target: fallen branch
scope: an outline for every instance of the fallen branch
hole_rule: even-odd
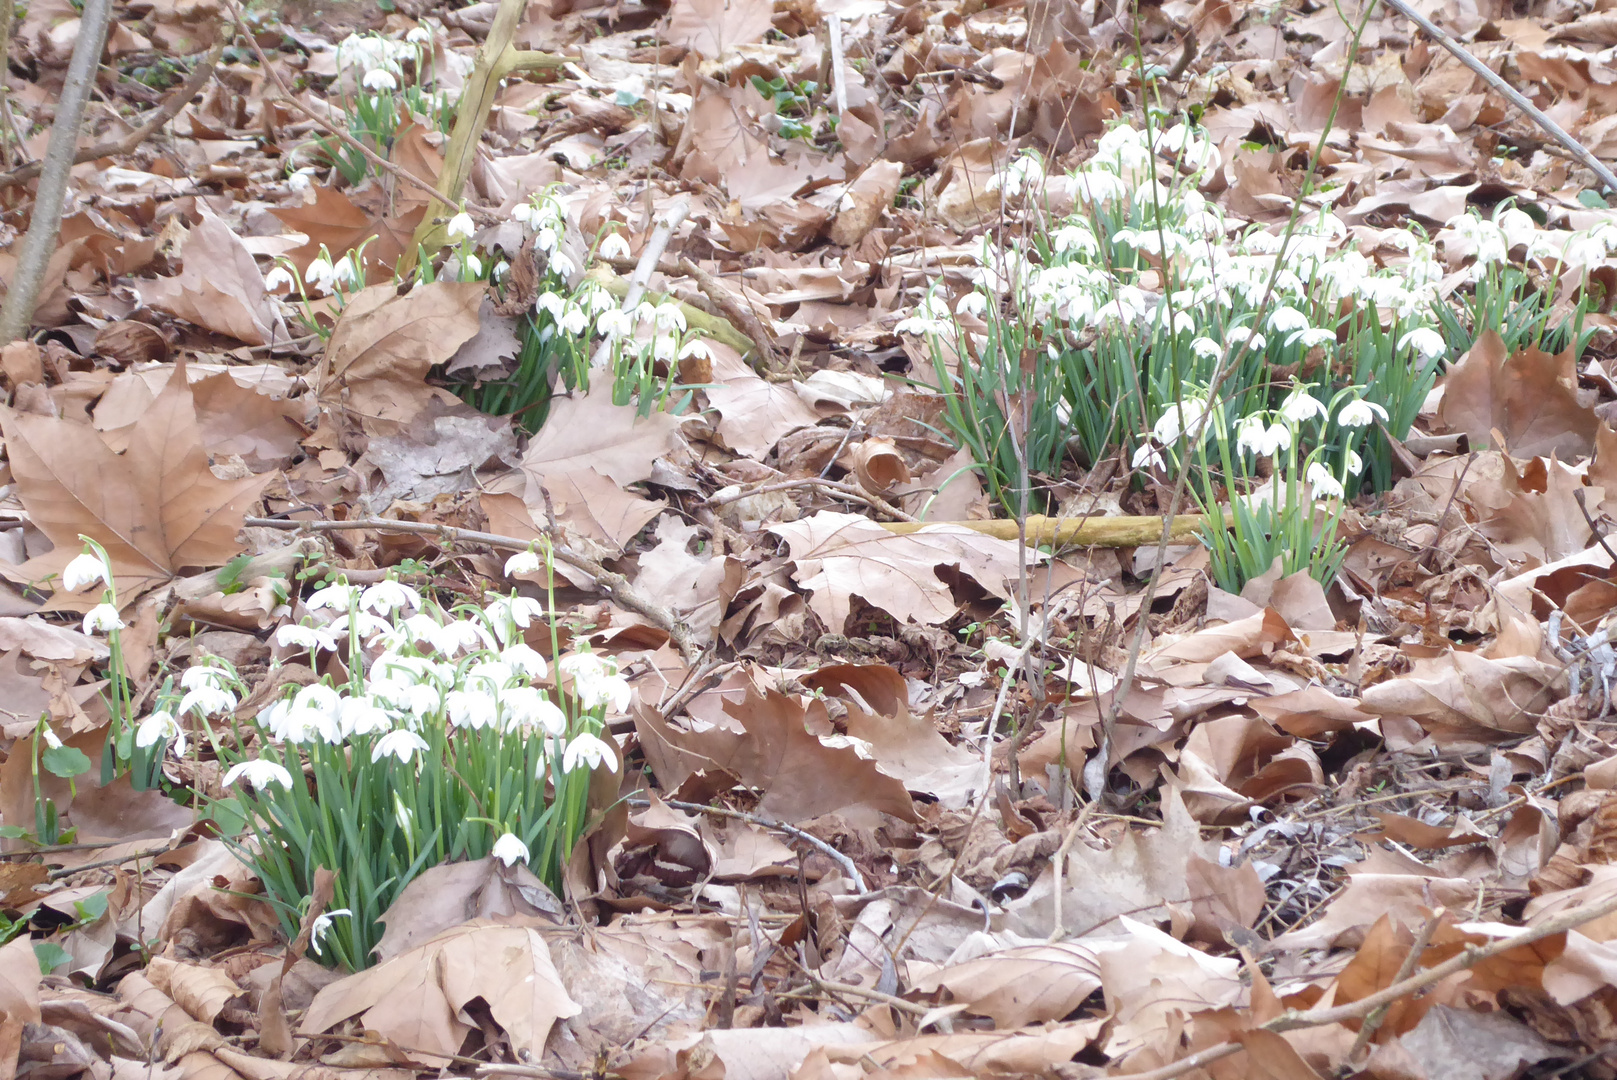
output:
[[[851,858],[819,838],[799,828],[762,815],[720,807],[668,799],[662,799],[663,804],[676,809],[744,821],[784,833],[813,847],[836,862],[854,886],[858,895],[868,891],[864,880]],[[651,806],[650,799],[631,797],[625,800],[630,807],[643,808]]]
[[[727,495],[716,495],[708,500],[708,506],[721,506],[753,496],[778,491],[806,488],[820,489],[837,495],[843,498],[860,502],[894,519],[895,523],[918,526],[931,523],[921,522],[874,493],[844,482],[827,480],[816,477],[808,477],[765,484]],[[917,530],[913,529],[892,529],[896,532],[912,532]],[[891,527],[886,522],[883,527]]]
[[[1176,515],[1170,524],[1158,516],[1093,517],[1078,519],[1030,515],[1026,520],[1026,543],[1033,545],[1049,544],[1085,547],[1126,547],[1153,544],[1164,537],[1163,529],[1167,524],[1166,543],[1194,542],[1208,520],[1204,514]],[[954,521],[881,523],[884,528],[895,533],[908,534],[933,525],[955,526],[1001,539],[1016,540],[1020,534],[1017,521],[1007,519]]]
[[[760,365],[766,370],[776,370],[779,365],[778,357],[766,331],[756,314],[738,297],[713,275],[688,258],[682,257],[679,263],[680,270],[696,280],[703,294],[738,328],[752,340]]]
[[[306,532],[361,531],[366,530],[423,535],[456,542],[480,544],[503,550],[526,551],[533,547],[532,540],[431,523],[378,518],[363,518],[343,521],[321,520],[297,520],[249,517],[244,526]],[[551,551],[557,559],[591,576],[599,587],[621,606],[643,616],[668,633],[672,642],[687,660],[693,660],[700,652],[692,640],[689,627],[670,611],[640,594],[625,577],[559,543],[552,542]]]
[[[1282,1032],[1365,1018],[1383,1007],[1491,958],[1567,931],[1617,911],[1617,893],[1597,904],[1565,911],[1519,934],[1482,946],[1470,946],[1451,958],[1419,973],[1397,981],[1385,989],[1354,1002],[1339,1006],[1305,1011],[1289,1011],[1258,1027],[1262,1031]],[[1153,1070],[1119,1075],[1116,1080],[1169,1080],[1241,1051],[1245,1047],[1237,1041],[1215,1046]]]
[[[80,164],[110,156],[130,153],[176,116],[202,88],[209,78],[223,51],[221,44],[215,47],[193,70],[184,84],[163,99],[162,103],[137,127],[119,139],[110,140],[76,151],[73,164]],[[0,175],[0,187],[23,183],[41,174],[42,162],[30,162]]]
[[[1486,83],[1489,87],[1502,95],[1535,124],[1563,146],[1573,158],[1594,172],[1608,191],[1617,192],[1617,175],[1564,129],[1452,37],[1402,0],[1383,0],[1385,5],[1411,21]]]

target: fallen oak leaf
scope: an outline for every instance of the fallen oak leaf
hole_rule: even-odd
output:
[[[235,537],[271,474],[229,482],[214,477],[202,445],[191,388],[181,366],[129,433],[126,451],[116,454],[93,428],[67,420],[3,410],[0,421],[18,494],[33,523],[54,543],[54,549],[12,569],[13,579],[32,583],[57,575],[82,548],[81,533],[104,547],[125,604],[189,568],[222,566],[241,551]],[[96,602],[96,593],[71,594],[59,591],[51,602],[54,607],[84,610]]]

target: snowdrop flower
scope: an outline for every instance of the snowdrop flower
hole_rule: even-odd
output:
[[[483,271],[483,267],[481,259],[474,254],[468,254],[464,256],[463,263],[464,268],[472,278],[480,278]]]
[[[290,190],[300,193],[310,190],[312,186],[312,177],[315,170],[309,167],[299,169],[288,176],[287,183]]]
[[[1265,449],[1265,436],[1267,429],[1267,422],[1261,414],[1255,414],[1242,418],[1236,425],[1236,441],[1238,450],[1267,456]]]
[[[446,697],[446,706],[451,720],[457,727],[478,730],[494,725],[498,717],[498,703],[487,691],[479,690],[452,690]]]
[[[1398,344],[1398,350],[1412,349],[1427,359],[1434,358],[1443,354],[1447,349],[1447,344],[1442,334],[1430,327],[1419,327],[1407,333],[1400,338]]]
[[[513,632],[518,628],[525,629],[533,619],[544,613],[544,607],[538,600],[520,596],[494,596],[483,610],[495,634],[506,646],[521,638]]]
[[[1132,467],[1136,469],[1163,469],[1167,468],[1167,462],[1160,452],[1147,442],[1141,445],[1134,453],[1131,460]]]
[[[554,704],[544,692],[535,687],[515,687],[507,690],[501,695],[500,708],[503,730],[508,732],[538,729],[553,737],[560,737],[567,730],[567,718],[560,708]]]
[[[334,919],[343,916],[352,917],[352,911],[345,908],[322,913],[315,920],[311,927],[310,946],[317,955],[322,952],[322,942]]]
[[[1271,456],[1289,450],[1292,444],[1292,432],[1288,426],[1279,422],[1274,422],[1269,425],[1254,448],[1255,452],[1264,456]]]
[[[1329,418],[1326,406],[1300,386],[1293,389],[1280,406],[1279,415],[1291,424],[1298,424],[1315,417],[1322,419]]]
[[[495,282],[503,281],[509,272],[510,265],[506,260],[502,259],[494,265],[491,271],[491,277]]]
[[[335,651],[338,646],[338,637],[327,628],[302,625],[286,624],[279,628],[276,635],[277,644],[284,648],[295,648],[311,651]]]
[[[678,357],[682,359],[693,357],[703,360],[711,361],[713,357],[712,351],[705,342],[698,338],[695,338],[685,344],[679,351]]]
[[[1348,451],[1347,464],[1349,471],[1355,475],[1360,475],[1363,471],[1364,463],[1361,457],[1355,451]]]
[[[264,276],[264,287],[266,291],[273,292],[284,286],[290,290],[295,287],[295,279],[289,270],[284,266],[276,265]]]
[[[446,227],[446,233],[451,240],[456,240],[469,238],[475,233],[475,225],[470,215],[464,210],[452,216]]]
[[[1081,222],[1074,222],[1058,229],[1051,237],[1054,251],[1058,254],[1074,253],[1080,256],[1099,256],[1099,246],[1091,228]]]
[[[589,327],[590,323],[589,317],[582,307],[576,304],[569,304],[558,323],[562,330],[572,335],[577,336],[584,334]]]
[[[185,736],[173,713],[167,710],[159,709],[143,720],[137,729],[135,739],[137,746],[150,747],[160,740],[166,738],[173,739],[173,751],[177,757],[183,757],[186,747]]]
[[[573,691],[583,708],[587,710],[610,705],[620,713],[629,706],[631,692],[627,681],[619,676],[616,661],[586,652],[563,657],[557,664],[560,671],[572,679]]]
[[[1286,345],[1299,344],[1305,349],[1310,349],[1320,346],[1333,344],[1337,341],[1335,332],[1324,328],[1311,327],[1292,334],[1286,340]]]
[[[515,680],[517,674],[510,666],[498,660],[482,660],[473,665],[465,674],[462,685],[468,690],[481,690],[491,695],[495,694]]]
[[[500,653],[500,661],[511,669],[513,673],[529,679],[542,678],[547,674],[548,666],[543,656],[524,643],[519,642],[508,647]]]
[[[616,755],[612,747],[594,735],[587,733],[583,733],[574,737],[568,744],[563,756],[562,769],[564,773],[570,773],[582,765],[594,769],[605,764],[610,772],[617,773],[617,764]]]
[[[361,640],[368,641],[377,636],[391,633],[394,628],[386,620],[363,611],[351,616],[347,613],[342,614],[329,625],[328,630],[339,637],[346,637],[352,629]]]
[[[508,867],[512,866],[520,862],[524,863],[528,862],[531,856],[528,848],[519,838],[510,832],[506,832],[495,842],[491,850],[491,856],[499,860]]]
[[[112,582],[112,576],[109,569],[102,559],[91,553],[87,552],[74,557],[64,568],[62,576],[63,587],[70,592],[77,592],[90,585],[99,582],[109,586]]]
[[[1223,352],[1222,347],[1215,341],[1209,337],[1201,336],[1192,340],[1191,349],[1194,356],[1201,360],[1216,360]]]
[[[685,316],[681,308],[675,303],[665,302],[655,306],[652,312],[652,316],[656,326],[659,330],[668,331],[676,330],[682,333],[688,328]]]
[[[90,610],[85,616],[83,622],[83,633],[88,634],[110,631],[123,628],[125,625],[119,617],[117,607],[109,603],[101,603]]]
[[[210,686],[200,686],[191,690],[182,697],[178,706],[178,712],[182,714],[193,711],[200,717],[219,715],[232,711],[238,704],[237,696],[227,690]]]
[[[260,716],[260,721],[277,740],[299,744],[309,742],[316,734],[326,743],[334,745],[343,741],[344,734],[338,719],[341,701],[335,690],[323,684],[317,683],[302,688],[291,699],[278,703]]]
[[[1266,346],[1266,338],[1260,333],[1254,333],[1250,327],[1244,326],[1238,326],[1227,331],[1225,336],[1228,343],[1233,346],[1239,346],[1244,343],[1248,343],[1250,351],[1262,351]]]
[[[910,316],[900,321],[895,327],[895,331],[901,334],[920,335],[945,333],[952,325],[946,303],[930,292],[917,305]]]
[[[408,764],[417,752],[426,752],[430,745],[420,736],[411,731],[395,730],[383,736],[379,739],[372,752],[372,763],[379,762],[383,757],[394,756],[403,764]]]
[[[482,647],[493,648],[497,642],[480,624],[467,620],[456,619],[436,628],[431,633],[428,639],[436,652],[446,656]]]
[[[392,73],[383,68],[377,68],[366,73],[363,78],[362,83],[365,89],[379,92],[386,91],[395,91],[398,87],[398,81]]]
[[[429,44],[432,40],[432,34],[425,26],[417,26],[409,31],[405,40],[412,44]]]
[[[304,272],[305,281],[310,288],[325,291],[330,291],[336,279],[336,273],[332,263],[325,255],[320,255],[310,262]]]
[[[628,258],[631,253],[629,242],[619,233],[614,231],[602,238],[598,247],[598,255],[605,260]]]
[[[1181,402],[1169,404],[1167,411],[1153,424],[1152,434],[1160,442],[1169,446],[1201,427],[1200,436],[1205,437],[1210,430],[1210,425],[1202,424],[1209,408],[1207,399],[1199,397],[1185,397]]]
[[[537,552],[531,548],[525,551],[517,553],[509,558],[504,567],[504,572],[507,577],[513,577],[519,574],[530,573],[537,573],[543,568],[543,563]]]
[[[338,260],[333,267],[334,282],[341,287],[350,288],[361,284],[362,274],[357,257],[352,254]]]
[[[367,735],[390,731],[392,723],[386,711],[368,697],[350,697],[342,699],[338,709],[338,723],[346,735]]]
[[[1356,428],[1368,426],[1378,418],[1384,422],[1389,418],[1385,408],[1375,403],[1356,398],[1343,406],[1337,414],[1337,424],[1347,428]]]
[[[1314,491],[1316,496],[1341,498],[1345,493],[1343,486],[1331,472],[1320,462],[1312,462],[1306,472],[1306,481]]]
[[[306,601],[306,606],[313,611],[324,608],[340,611],[348,611],[360,591],[359,587],[342,582],[324,587],[311,594]]]
[[[1281,333],[1300,332],[1310,329],[1311,325],[1306,315],[1296,309],[1289,306],[1282,306],[1275,309],[1269,317],[1268,322],[1269,327],[1272,332]]]
[[[525,226],[531,227],[534,221],[535,209],[530,202],[523,202],[512,208],[511,215],[512,219]]]
[[[360,598],[360,607],[384,616],[405,607],[413,611],[419,610],[422,604],[422,599],[418,591],[394,579],[390,578],[366,588]]]
[[[609,340],[627,336],[633,332],[636,322],[631,314],[618,309],[611,309],[598,313],[596,320],[596,332]]]
[[[202,662],[188,669],[181,675],[181,685],[183,689],[192,690],[203,688],[224,689],[228,688],[232,679],[232,674],[223,668]]]
[[[271,783],[277,783],[289,790],[293,785],[293,779],[289,771],[280,764],[262,759],[251,759],[239,763],[229,769],[222,780],[222,785],[226,787],[233,786],[239,781],[244,780],[253,787],[260,789],[265,788]]]
[[[40,728],[41,735],[50,749],[61,749],[64,744],[51,727],[47,724],[41,723]]]

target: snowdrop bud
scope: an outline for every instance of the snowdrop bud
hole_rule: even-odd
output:
[[[483,270],[481,259],[477,256],[473,254],[467,254],[464,259],[465,268],[473,279],[481,277]]]

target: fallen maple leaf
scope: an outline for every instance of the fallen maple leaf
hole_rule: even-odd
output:
[[[1510,453],[1519,457],[1556,455],[1564,461],[1592,452],[1598,420],[1592,409],[1580,399],[1573,355],[1570,351],[1553,356],[1532,347],[1507,356],[1504,342],[1494,330],[1486,330],[1439,383],[1444,389],[1437,420],[1446,430],[1466,433],[1474,448],[1492,444],[1492,432],[1498,431]]]
[[[322,404],[347,408],[357,415],[364,430],[371,435],[395,435],[434,400],[450,406],[456,401],[448,392],[425,384],[429,368],[446,361],[479,330],[478,310],[486,288],[482,282],[458,283],[434,282],[400,296],[393,285],[377,285],[361,290],[351,298],[332,334],[315,380]]]
[[[17,492],[33,523],[54,543],[54,549],[15,568],[16,577],[35,582],[57,575],[82,548],[81,533],[104,546],[125,604],[188,568],[221,566],[241,551],[235,536],[270,475],[234,481],[221,481],[212,474],[201,440],[190,384],[179,369],[128,434],[127,450],[116,454],[92,427],[61,419],[5,410],[0,417]],[[90,590],[80,594],[57,593],[53,606],[84,609],[98,601],[98,594]]]
[[[179,276],[140,283],[140,294],[146,304],[202,327],[252,345],[266,345],[272,336],[285,337],[280,320],[267,298],[262,277],[254,259],[238,236],[219,218],[199,202],[203,221],[186,234],[181,249],[184,264]]]
[[[667,40],[690,48],[710,58],[717,59],[728,49],[759,40],[772,28],[773,0],[675,0],[670,10],[667,31]]]

